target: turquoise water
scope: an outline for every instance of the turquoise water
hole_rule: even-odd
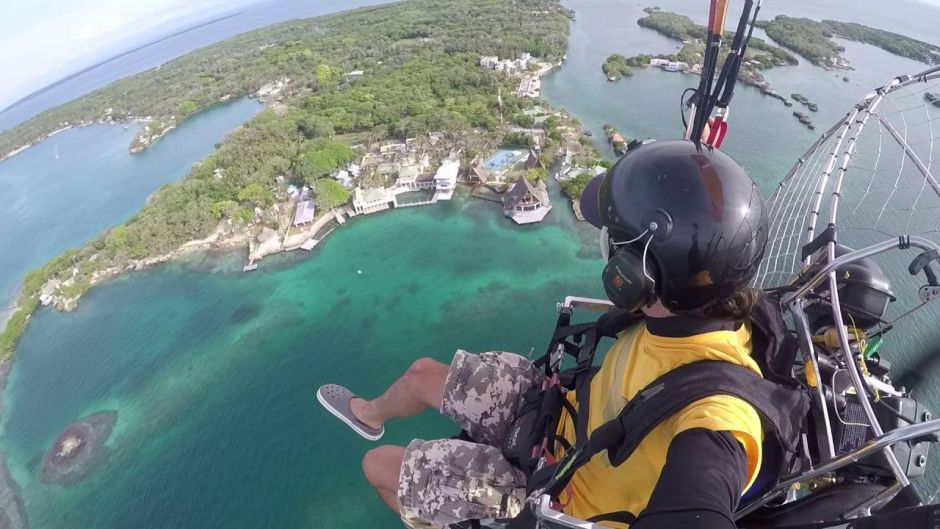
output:
[[[323,382],[338,382],[369,395],[390,382],[420,355],[446,360],[458,346],[473,351],[504,349],[524,353],[542,350],[555,321],[554,303],[568,294],[600,295],[594,234],[574,221],[567,207],[557,206],[542,225],[521,229],[502,217],[497,205],[473,199],[461,199],[431,207],[404,209],[353,220],[337,231],[313,252],[265,259],[259,273],[240,273],[241,256],[207,255],[124,277],[92,291],[73,314],[41,309],[21,342],[18,360],[7,393],[3,446],[24,495],[34,528],[281,527],[395,527],[395,517],[385,511],[359,474],[359,460],[369,445],[319,408],[313,392]],[[62,428],[79,417],[104,409],[119,410],[111,462],[86,482],[67,490],[37,483],[36,463]],[[455,433],[445,420],[432,413],[390,425],[384,441],[402,444],[415,437],[435,438]]]
[[[39,266],[68,248],[80,245],[113,226],[122,223],[140,210],[148,196],[165,184],[180,179],[188,173],[191,165],[207,156],[224,135],[246,121],[262,108],[258,102],[247,98],[214,107],[187,120],[183,126],[170,132],[150,149],[133,156],[127,151],[137,127],[125,129],[119,125],[94,125],[62,132],[0,163],[0,248],[5,249],[0,254],[0,322],[6,307],[13,302],[21,279],[30,270]]]

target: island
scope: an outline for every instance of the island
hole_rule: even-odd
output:
[[[615,81],[622,77],[632,75],[632,68],[637,67],[648,66],[652,57],[648,55],[641,55],[627,58],[622,55],[614,53],[607,58],[602,66],[602,71],[608,76],[608,80]]]
[[[623,155],[627,150],[630,140],[626,138],[610,124],[606,124],[603,128],[608,141],[611,145],[617,155]]]
[[[601,68],[610,77],[608,70],[616,72],[618,68],[644,66],[650,65],[662,68],[667,71],[680,71],[697,75],[701,73],[704,51],[703,39],[706,34],[706,28],[696,23],[689,17],[655,8],[646,8],[644,17],[636,22],[642,27],[654,30],[667,37],[681,42],[683,47],[675,54],[642,55],[626,58],[618,54],[610,56]],[[755,87],[767,94],[786,102],[782,96],[777,95],[764,78],[760,71],[780,66],[797,64],[797,58],[785,50],[770,44],[757,37],[752,37],[737,77],[741,82]],[[734,36],[734,32],[725,32],[723,38],[729,42]],[[720,53],[718,67],[719,71],[727,55]]]
[[[118,415],[116,411],[105,411],[84,418],[71,424],[61,432],[43,459],[40,477],[42,483],[59,485],[67,488],[81,481],[107,461],[107,451],[106,442],[110,437]]]
[[[258,260],[275,251],[312,250],[323,237],[350,217],[400,207],[431,204],[452,197],[457,179],[501,193],[518,183],[520,175],[538,174],[562,158],[591,168],[600,157],[578,122],[539,100],[540,77],[559,64],[565,52],[571,13],[556,0],[483,0],[470,4],[455,0],[414,0],[270,26],[199,50],[48,111],[0,135],[0,150],[17,149],[68,124],[146,117],[149,125],[133,148],[144,148],[180,121],[206,107],[233,97],[252,95],[266,102],[268,107],[223,140],[215,152],[194,166],[186,178],[157,190],[138,214],[83,246],[66,251],[25,276],[14,312],[0,336],[0,359],[9,360],[34,310],[43,304],[70,311],[89,288],[109,278],[169,260],[189,251],[248,248],[247,270],[255,270]]]
[[[937,64],[940,60],[940,47],[905,36],[859,24],[828,20],[816,21],[806,18],[799,18],[779,15],[769,21],[759,21],[757,25],[765,30],[768,36],[776,42],[790,49],[819,66],[826,68],[850,69],[849,63],[841,54],[845,49],[834,41],[832,37],[840,37],[876,46],[894,54],[923,62],[927,64]]]

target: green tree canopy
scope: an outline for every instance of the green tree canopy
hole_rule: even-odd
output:
[[[313,188],[316,199],[316,203],[318,207],[324,210],[329,210],[349,202],[350,198],[350,192],[335,180],[328,178],[322,178],[313,182]]]
[[[536,167],[527,170],[525,175],[526,179],[533,183],[537,183],[546,179],[548,174],[547,170],[541,167]]]
[[[354,159],[356,151],[345,145],[322,139],[318,139],[307,143],[303,149],[296,165],[295,174],[307,184],[312,184],[318,179],[325,176],[342,167]]]
[[[270,206],[274,201],[274,196],[271,190],[267,188],[259,182],[253,182],[238,191],[237,198],[239,202],[246,202],[253,206],[264,207]]]
[[[563,192],[573,199],[579,199],[587,184],[592,178],[590,174],[586,173],[582,173],[572,179],[562,182],[561,187]]]

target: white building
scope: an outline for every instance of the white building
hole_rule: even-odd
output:
[[[346,188],[349,189],[353,187],[355,183],[353,178],[348,170],[340,170],[334,173],[334,178]]]
[[[490,69],[495,69],[496,65],[499,61],[498,56],[482,56],[480,59],[480,66]]]
[[[436,190],[443,191],[453,190],[455,188],[460,165],[459,160],[453,159],[445,159],[437,170],[434,179]]]

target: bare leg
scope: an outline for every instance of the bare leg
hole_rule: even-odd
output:
[[[405,451],[404,447],[389,445],[383,445],[367,452],[362,461],[363,472],[370,484],[374,487],[385,504],[395,513],[399,513],[400,509],[398,498],[399,477]]]
[[[428,358],[422,358],[415,361],[403,375],[398,379],[381,395],[374,400],[354,399],[350,402],[350,406],[357,419],[369,426],[380,429],[387,419],[414,416],[431,407],[440,410],[444,386],[449,366],[438,361]]]

